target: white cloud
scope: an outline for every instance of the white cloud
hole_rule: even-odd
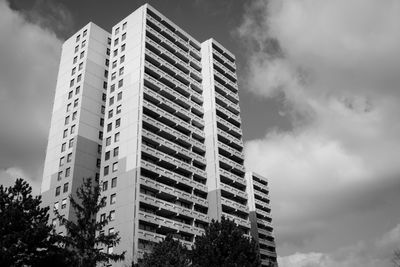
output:
[[[280,1],[253,1],[248,8],[238,33],[249,49],[247,87],[255,93],[266,98],[284,95],[286,113],[291,116],[294,127],[290,132],[275,131],[267,134],[263,139],[246,142],[246,164],[248,168],[270,177],[273,211],[279,253],[286,255],[301,250],[300,254],[289,259],[300,263],[304,253],[314,251],[312,264],[302,266],[326,266],[316,264],[326,255],[318,253],[329,251],[352,244],[357,240],[374,238],[400,221],[398,206],[389,203],[399,203],[400,175],[400,127],[396,119],[400,111],[400,30],[400,1],[354,0],[324,1],[318,0]],[[351,266],[381,266],[364,262],[364,264]]]
[[[61,46],[61,42],[53,33],[25,20],[21,14],[10,9],[7,3],[0,1],[0,121],[0,168],[4,170],[18,169],[22,172],[12,172],[11,176],[25,174],[33,181],[40,181],[51,113],[51,105],[53,97]],[[10,175],[10,171],[3,172],[1,176],[2,184]]]

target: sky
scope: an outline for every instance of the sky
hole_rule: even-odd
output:
[[[148,2],[199,41],[213,37],[236,55],[239,81],[241,115],[243,123],[246,167],[269,178],[273,221],[280,267],[381,267],[392,266],[390,261],[394,249],[400,246],[400,111],[400,1],[396,0],[272,0],[268,1],[254,0],[233,1],[223,0],[161,0]],[[145,1],[61,0],[0,0],[0,184],[10,185],[17,176],[31,181],[35,194],[39,192],[62,42],[90,21],[108,30],[116,23],[142,5]]]

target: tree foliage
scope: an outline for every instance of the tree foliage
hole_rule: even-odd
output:
[[[257,245],[255,241],[244,236],[242,230],[232,221],[223,217],[220,222],[213,220],[205,230],[205,234],[197,238],[192,249],[192,260],[193,266],[199,267],[208,266],[214,266],[229,267],[238,266],[245,267],[260,266],[261,263]]]
[[[190,261],[188,253],[188,249],[177,240],[173,239],[172,235],[167,235],[164,240],[154,245],[152,252],[150,254],[146,253],[141,261],[137,266],[142,267],[186,267],[190,266]]]
[[[77,200],[71,196],[69,197],[71,206],[75,213],[75,218],[71,220],[67,220],[57,212],[57,217],[64,225],[67,231],[65,236],[60,237],[60,241],[66,249],[72,252],[72,256],[71,260],[73,266],[95,267],[98,263],[107,263],[110,261],[119,261],[124,260],[124,252],[120,254],[103,252],[100,248],[107,248],[111,246],[115,246],[119,243],[120,239],[118,232],[112,233],[106,235],[100,231],[109,223],[109,217],[102,221],[96,221],[96,215],[106,204],[105,198],[101,198],[101,191],[98,184],[92,185],[92,179],[84,179],[82,186],[78,188],[76,194]]]
[[[59,265],[64,265],[63,260],[62,251],[57,245],[57,236],[53,235],[53,227],[48,224],[48,207],[44,208],[40,207],[41,201],[41,196],[32,197],[32,187],[27,182],[22,179],[17,179],[14,185],[7,188],[0,186],[0,260],[1,266],[47,266],[51,262]]]

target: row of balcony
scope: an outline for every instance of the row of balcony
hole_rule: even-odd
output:
[[[196,220],[203,222],[208,223],[209,219],[208,215],[202,213],[197,211],[186,208],[176,204],[172,203],[141,193],[139,195],[139,200],[143,203],[145,203],[158,209],[160,209],[168,211],[177,214],[183,215]]]
[[[215,90],[227,99],[231,101],[232,103],[237,105],[237,109],[239,109],[238,102],[239,104],[239,97],[238,93],[234,93],[229,89],[220,83],[218,81],[214,80]]]
[[[140,180],[141,184],[154,189],[158,191],[158,193],[164,194],[168,195],[173,198],[183,199],[187,201],[207,208],[208,206],[208,202],[207,200],[189,193],[183,191],[173,187],[164,184],[151,179],[147,177],[141,176]]]
[[[272,257],[276,258],[277,256],[276,252],[274,252],[264,249],[260,249],[260,254],[266,255]]]
[[[234,184],[238,184],[239,186],[240,187],[245,188],[246,186],[246,182],[244,178],[236,175],[229,171],[225,170],[221,168],[219,168],[219,171],[220,175],[229,180]]]
[[[238,127],[237,127],[228,121],[218,116],[216,116],[217,122],[217,126],[235,137],[239,139],[242,137],[242,130]]]
[[[159,225],[163,227],[169,228],[174,230],[177,232],[182,232],[187,233],[192,235],[196,235],[201,236],[204,232],[204,230],[200,228],[182,223],[177,221],[153,214],[147,213],[143,211],[139,211],[139,220],[153,224]]]
[[[261,192],[265,193],[269,192],[269,188],[268,185],[264,184],[261,183],[253,179],[253,185],[255,190],[258,191],[263,191]]]
[[[236,73],[231,71],[231,70],[227,68],[222,64],[219,62],[215,60],[214,61],[214,68],[222,74],[229,78],[233,83],[237,82],[237,80]]]
[[[243,141],[238,139],[222,130],[218,128],[217,127],[218,140],[220,140],[220,139],[226,144],[239,151],[242,151],[243,149]]]
[[[145,61],[145,67],[152,71],[152,72],[157,74],[159,77],[159,79],[164,79],[176,87],[176,90],[179,90],[181,94],[185,95],[189,95],[190,94],[191,99],[195,101],[196,103],[201,104],[203,103],[203,96],[196,91],[196,89],[192,89],[189,93],[189,87],[184,84],[180,81],[163,70],[160,69],[156,66],[148,61]]]
[[[255,196],[258,196],[258,198],[262,198],[262,199],[267,201],[268,200],[270,199],[268,194],[267,194],[256,189],[254,189],[254,192]]]
[[[229,60],[233,63],[234,61],[235,63],[235,56],[228,50],[224,47],[218,42],[215,40],[213,40],[212,47],[214,49],[218,52],[222,54]]]
[[[220,164],[222,163],[224,164],[226,168],[224,169],[233,169],[239,172],[244,173],[245,173],[245,170],[243,165],[239,164],[234,161],[229,159],[226,157],[222,155],[218,155],[220,163]]]
[[[147,130],[143,129],[142,132],[142,136],[147,138],[151,140],[152,142],[157,144],[157,146],[162,146],[167,147],[167,148],[183,155],[195,161],[199,164],[203,165],[207,164],[205,158],[196,153],[193,152],[181,146],[158,135]]]
[[[235,104],[221,94],[217,92],[215,95],[216,99],[216,102],[223,107],[227,109],[236,115],[237,115],[240,113],[240,109],[238,104]]]
[[[249,210],[248,206],[244,205],[232,200],[225,197],[221,197],[221,204],[224,205],[230,209],[234,209],[246,214],[248,214]]]
[[[247,199],[247,195],[245,191],[240,190],[236,188],[226,184],[222,182],[220,183],[221,189],[229,193],[234,195],[236,198],[236,196],[242,199],[248,200]]]
[[[212,49],[213,55],[213,57],[233,72],[237,69],[236,68],[235,63],[231,62],[230,60],[225,58],[225,56],[220,53],[214,48]]]
[[[181,160],[175,158],[169,155],[158,150],[142,144],[142,154],[143,152],[154,157],[159,161],[161,160],[166,162],[175,166],[175,168],[182,168],[189,172],[198,176],[204,179],[204,180],[208,179],[205,171],[198,168]]]
[[[218,115],[222,117],[226,120],[232,123],[238,127],[240,127],[241,123],[241,120],[239,116],[228,110],[217,103],[216,106],[216,110],[220,112],[221,113],[217,113]]]
[[[151,242],[157,243],[163,240],[164,240],[165,236],[161,234],[156,234],[158,233],[148,231],[141,229],[139,229],[138,232],[138,239],[139,239]],[[143,250],[140,249],[138,252],[139,258],[142,258],[145,252],[150,253],[151,253],[151,251]],[[183,240],[179,240],[180,242],[186,246],[191,247],[192,243],[192,242],[187,241]]]
[[[224,212],[222,212],[222,216],[223,216],[228,219],[232,220],[237,224],[248,229],[250,229],[250,221],[246,220],[228,213]]]
[[[196,116],[188,110],[184,108],[160,94],[157,93],[148,87],[144,85],[144,92],[148,95],[150,96],[159,103],[165,103],[168,107],[172,109],[176,112],[178,116],[187,121],[192,121],[192,124],[197,127],[201,129],[204,127],[204,121],[203,119]]]
[[[157,120],[152,118],[149,116],[145,114],[143,114],[142,118],[143,122],[147,123],[150,126],[160,132],[166,133],[169,137],[174,138],[179,142],[183,143],[187,146],[191,146],[197,150],[198,150],[202,153],[205,153],[205,145],[194,139],[189,137],[188,136],[173,128]]]
[[[257,218],[257,223],[267,227],[273,228],[272,224],[266,220]],[[268,213],[266,216],[269,217],[270,217]],[[259,212],[257,211],[256,211],[257,213]]]
[[[258,231],[259,234],[262,234],[266,236],[273,236],[272,231],[267,231],[269,230],[262,229],[258,227],[257,231]]]
[[[220,141],[216,141],[218,142],[218,147],[222,149],[232,156],[238,159],[244,160],[244,156],[243,152],[239,152],[239,151],[227,145]]]
[[[146,73],[144,74],[145,82],[146,84],[150,83],[151,88],[156,91],[159,92],[164,95],[167,94],[174,102],[178,104],[184,108],[190,108],[192,109],[192,113],[196,115],[200,118],[204,114],[204,110],[202,106],[193,101],[190,101],[190,104],[188,103],[190,99],[191,94],[186,92],[185,91],[186,95],[175,89],[173,89],[154,78],[150,75]]]
[[[271,209],[270,203],[265,201],[260,200],[256,198],[254,199],[255,203],[256,204],[257,204],[264,208]]]
[[[272,241],[266,240],[268,239],[259,238],[258,241],[259,243],[267,246],[274,247],[275,247],[275,243]]]
[[[229,89],[234,93],[238,93],[238,87],[237,83],[232,82],[231,80],[227,78],[222,74],[217,71],[214,70],[214,79],[219,78],[221,84],[225,86],[225,87]]]
[[[152,163],[144,160],[142,160],[141,163],[141,167],[149,171],[176,182],[177,183],[181,183],[194,188],[204,193],[208,193],[207,186],[203,184],[202,184],[182,175],[178,174],[174,172]]]
[[[190,45],[188,41],[187,43],[181,36],[177,35],[167,27],[166,27],[154,19],[150,17],[150,19],[156,26],[160,28],[160,30],[168,34],[169,37],[174,40],[174,42],[178,44],[178,46],[185,50],[187,49],[187,51],[193,58],[199,62],[201,61],[201,56],[200,51],[199,51]]]
[[[148,109],[155,113],[160,117],[167,120],[175,127],[179,126],[184,127],[181,129],[185,129],[188,130],[199,139],[204,139],[205,134],[204,131],[203,131],[196,127],[164,110],[158,107],[152,103],[146,100],[144,101],[143,102],[143,106]]]

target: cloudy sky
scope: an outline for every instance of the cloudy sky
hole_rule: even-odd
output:
[[[230,1],[226,0],[166,1],[149,1],[156,8],[200,41],[213,37],[236,54],[240,83],[240,94],[247,167],[270,178],[274,224],[280,267],[381,267],[392,266],[390,260],[393,249],[400,246],[400,91],[400,0],[310,0]],[[63,41],[90,21],[108,30],[145,1],[77,1],[24,0],[10,1],[0,0],[0,183],[9,185],[17,177],[24,177],[33,184],[35,192],[39,192],[61,45]]]

